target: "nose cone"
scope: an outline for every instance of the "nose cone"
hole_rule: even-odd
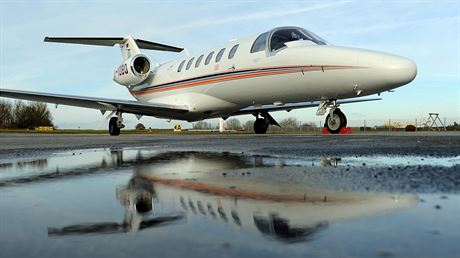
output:
[[[383,68],[386,78],[388,83],[395,87],[401,86],[409,83],[414,80],[417,74],[417,69],[416,65],[412,60],[405,58],[393,56],[387,56],[384,63]]]
[[[359,65],[367,68],[366,72],[368,80],[368,89],[377,92],[388,90],[407,84],[416,78],[417,68],[415,63],[409,59],[384,53],[371,51],[361,51],[358,60]]]

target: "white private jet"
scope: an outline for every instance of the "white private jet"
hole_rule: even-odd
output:
[[[334,46],[308,30],[297,27],[279,27],[258,35],[231,41],[219,47],[204,51],[192,57],[184,49],[134,38],[130,36],[110,38],[45,37],[44,42],[74,43],[78,44],[112,46],[119,43],[124,61],[115,72],[113,80],[127,88],[136,101],[44,93],[5,89],[0,89],[0,96],[13,98],[98,109],[103,113],[110,111],[117,115],[110,119],[109,128],[110,135],[119,135],[120,129],[124,127],[122,113],[134,113],[138,119],[144,115],[170,119],[186,120],[190,122],[211,118],[226,118],[237,115],[252,114],[256,117],[254,128],[255,133],[262,134],[266,132],[269,125],[279,125],[268,112],[318,106],[317,115],[327,114],[325,125],[330,133],[339,133],[347,124],[346,116],[338,108],[340,104],[377,100],[380,98],[362,99],[357,97],[381,93],[409,83],[415,78],[417,71],[415,63],[408,59],[392,55],[366,50]],[[145,49],[176,52],[184,52],[187,56],[153,67],[147,56],[141,54],[140,49]]]

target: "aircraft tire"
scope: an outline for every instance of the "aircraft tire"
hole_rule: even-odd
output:
[[[347,127],[347,119],[345,115],[340,109],[337,109],[333,112],[336,113],[341,117],[341,118],[343,122],[342,128]]]
[[[326,118],[325,125],[325,126],[330,133],[333,134],[338,134],[340,131],[346,124],[347,123],[345,115],[339,110],[334,110],[332,118],[329,113]]]
[[[118,136],[120,133],[120,129],[117,124],[118,117],[112,117],[109,122],[109,134],[112,136]]]
[[[267,131],[269,125],[265,119],[259,118],[254,122],[254,132],[257,134],[265,134]]]

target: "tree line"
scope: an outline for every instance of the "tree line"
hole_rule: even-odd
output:
[[[39,126],[53,126],[51,113],[45,103],[33,102],[29,102],[17,101],[13,103],[5,100],[0,100],[0,128],[11,129],[32,129]]]
[[[274,126],[270,125],[270,131],[302,131],[317,130],[319,126],[312,122],[302,122],[297,119],[293,117],[289,117],[280,121],[279,123],[281,127]],[[252,131],[253,127],[254,121],[250,120],[243,123],[237,118],[230,118],[225,121],[227,130],[235,130],[239,131],[243,130],[248,131]],[[214,125],[208,122],[204,121],[199,121],[193,124],[193,129],[199,129],[203,130],[217,129],[220,127],[218,125]]]

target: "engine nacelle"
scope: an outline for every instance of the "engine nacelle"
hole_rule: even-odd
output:
[[[151,68],[149,59],[145,56],[140,54],[131,57],[124,61],[117,69],[114,74],[113,80],[118,83],[125,86],[139,85],[146,80],[150,73]]]

